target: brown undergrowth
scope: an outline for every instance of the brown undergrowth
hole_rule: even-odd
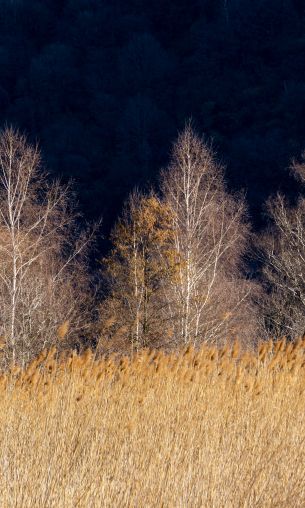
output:
[[[55,359],[55,350],[42,354],[24,372],[15,367],[0,377],[0,420],[1,445],[0,450],[0,507],[161,507],[298,507],[304,506],[305,492],[304,462],[305,452],[305,340],[292,344],[284,341],[264,343],[253,353],[240,353],[238,344],[220,350],[203,347],[199,352],[189,349],[178,354],[165,355],[161,352],[142,351],[131,359],[112,357],[97,360],[89,350],[84,355]]]

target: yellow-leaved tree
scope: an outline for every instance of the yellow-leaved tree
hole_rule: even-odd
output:
[[[103,260],[104,274],[108,288],[108,295],[101,307],[101,347],[113,350],[125,349],[137,350],[142,347],[164,345],[171,341],[172,321],[169,310],[170,303],[167,298],[167,293],[165,289],[170,280],[174,280],[180,262],[175,248],[172,211],[168,206],[160,201],[156,195],[151,194],[147,197],[136,192],[131,195],[126,204],[122,217],[115,226],[111,236],[113,247],[108,257]]]

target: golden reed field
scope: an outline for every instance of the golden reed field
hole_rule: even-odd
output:
[[[54,360],[55,351],[43,354],[23,372],[16,367],[1,377],[0,418],[1,445],[0,450],[0,507],[52,507],[56,508],[95,507],[305,507],[305,340],[293,344],[282,341],[262,344],[255,353],[241,353],[237,343],[231,348],[220,350],[204,347],[199,351],[189,350],[169,355],[159,352],[142,351],[132,359],[94,358],[92,352]]]

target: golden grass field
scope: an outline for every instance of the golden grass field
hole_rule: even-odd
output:
[[[239,353],[238,345],[218,351],[204,346],[199,352],[191,350],[169,355],[145,351],[138,354],[132,359],[94,359],[91,352],[55,361],[53,352],[43,354],[23,372],[16,368],[1,377],[0,418],[1,445],[0,452],[0,508],[13,507],[43,508],[108,507],[305,507],[305,340],[294,345],[281,342],[262,344],[255,353]]]

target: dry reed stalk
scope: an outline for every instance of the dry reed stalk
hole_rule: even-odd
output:
[[[240,354],[239,344],[218,350],[206,346],[200,351],[189,349],[180,354],[144,351],[131,358],[95,358],[90,351],[56,360],[56,351],[46,352],[24,370],[13,369],[0,377],[0,506],[8,507],[19,506],[69,508],[76,506],[108,507],[121,506],[157,507],[162,506],[246,506],[268,506],[303,507],[305,496],[304,461],[305,447],[304,407],[305,403],[305,378],[304,339],[293,346],[284,341],[263,343],[257,351]]]

